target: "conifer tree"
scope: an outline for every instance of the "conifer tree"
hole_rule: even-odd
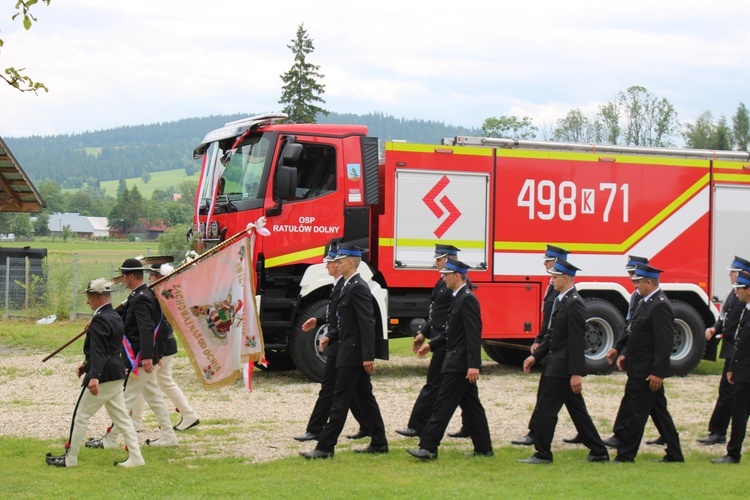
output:
[[[289,119],[297,123],[315,123],[317,114],[329,115],[327,111],[316,104],[326,103],[321,96],[324,92],[325,85],[319,82],[325,76],[319,73],[320,66],[312,64],[307,61],[307,56],[314,51],[313,43],[302,23],[298,28],[296,36],[288,46],[294,55],[294,63],[290,70],[280,76],[283,82],[281,97],[278,102],[285,105],[283,111],[289,115]]]

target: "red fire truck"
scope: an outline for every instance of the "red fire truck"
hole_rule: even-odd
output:
[[[650,258],[653,265],[664,270],[661,286],[672,300],[676,317],[672,363],[675,374],[686,375],[698,364],[706,348],[704,329],[718,318],[713,296],[724,297],[730,288],[725,269],[734,255],[747,253],[742,236],[750,208],[750,158],[743,152],[607,146],[465,137],[452,138],[437,146],[393,141],[382,145],[360,125],[285,124],[285,114],[266,114],[231,123],[208,134],[194,152],[203,162],[196,209],[196,230],[207,245],[216,244],[265,215],[271,235],[256,241],[257,276],[262,324],[269,360],[280,365],[293,361],[303,374],[319,381],[324,363],[314,344],[324,329],[315,334],[301,332],[302,322],[324,310],[331,284],[320,260],[327,246],[340,239],[367,249],[361,271],[371,284],[382,337],[413,335],[427,317],[431,290],[438,276],[433,265],[434,243],[445,242],[461,248],[460,259],[473,267],[469,274],[482,305],[484,349],[492,359],[508,364],[522,360],[540,327],[542,297],[549,280],[541,260],[547,243],[570,250],[569,260],[581,269],[576,284],[588,307],[587,361],[590,374],[610,371],[605,355],[621,332],[632,286],[624,269],[628,253]]]

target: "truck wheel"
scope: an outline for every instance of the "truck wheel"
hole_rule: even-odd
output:
[[[675,320],[674,338],[671,356],[671,369],[676,376],[686,376],[698,365],[702,358],[706,344],[704,323],[699,313],[691,306],[685,302],[674,300],[672,304]]]
[[[265,371],[274,372],[294,370],[295,366],[290,354],[287,350],[266,349],[265,354],[266,362],[267,360],[269,366],[265,367],[258,362],[256,362],[256,366],[260,369]]]
[[[483,347],[488,356],[494,361],[500,364],[515,366],[519,366],[523,364],[523,362],[529,355],[528,349],[524,350],[506,347],[502,347],[486,344],[484,344]]]
[[[609,365],[606,358],[607,352],[613,347],[617,337],[624,331],[624,319],[618,309],[608,301],[592,298],[586,300],[586,304],[588,315],[585,337],[585,343],[586,369],[588,374],[609,374],[615,367],[615,363]]]
[[[298,316],[294,324],[290,338],[289,345],[292,358],[299,371],[308,378],[316,382],[321,382],[323,378],[326,357],[322,355],[318,349],[318,339],[327,332],[327,325],[318,325],[316,329],[306,332],[302,330],[303,323],[313,317],[324,316],[329,300],[320,300],[306,307]]]

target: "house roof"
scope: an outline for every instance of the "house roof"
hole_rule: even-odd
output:
[[[41,212],[46,204],[5,143],[0,137],[0,212]]]
[[[109,231],[108,217],[88,217],[88,218],[92,225],[95,230],[100,231]]]
[[[76,233],[94,233],[95,229],[88,217],[75,213],[54,213],[49,215],[48,229],[53,232],[62,230],[65,226],[69,226],[70,231]]]

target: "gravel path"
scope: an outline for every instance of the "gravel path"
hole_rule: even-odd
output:
[[[175,359],[174,371],[176,379],[201,417],[201,425],[179,435],[181,444],[197,456],[241,456],[252,462],[267,461],[312,449],[315,443],[297,443],[291,436],[303,433],[320,385],[308,381],[296,372],[269,373],[256,371],[253,393],[246,391],[240,383],[215,391],[206,391],[201,388],[186,358]],[[58,357],[42,364],[40,355],[27,355],[7,350],[0,357],[0,435],[66,441],[72,412],[80,387],[74,373],[77,357]],[[507,446],[511,439],[523,436],[535,399],[539,374],[523,375],[520,371],[486,361],[479,384],[480,397],[487,411],[494,447]],[[401,438],[394,430],[405,427],[414,401],[423,383],[427,361],[410,358],[396,358],[387,362],[378,362],[373,382],[375,393],[381,408],[392,451],[417,444],[415,439]],[[684,450],[707,450],[694,440],[706,433],[707,424],[717,393],[719,376],[692,376],[669,379],[666,384],[669,406],[681,436]],[[611,436],[611,426],[624,390],[625,377],[622,373],[606,376],[590,376],[584,379],[584,393],[589,411],[603,437]],[[552,450],[572,446],[562,443],[561,438],[574,436],[575,431],[567,413],[562,410]],[[108,423],[106,412],[100,411],[92,420],[88,430],[91,437],[101,434]],[[157,437],[155,418],[147,412],[142,439]],[[471,451],[470,441],[446,438],[445,443]],[[337,449],[342,450],[368,443],[365,439],[354,443],[342,438]],[[356,422],[350,417],[343,434],[356,431]],[[645,435],[649,439],[657,434],[650,420]],[[448,429],[455,430],[461,425],[457,414]],[[658,452],[658,447],[643,445],[642,451]],[[714,447],[718,457],[724,450],[720,447]],[[173,414],[173,422],[177,422],[180,416]]]

